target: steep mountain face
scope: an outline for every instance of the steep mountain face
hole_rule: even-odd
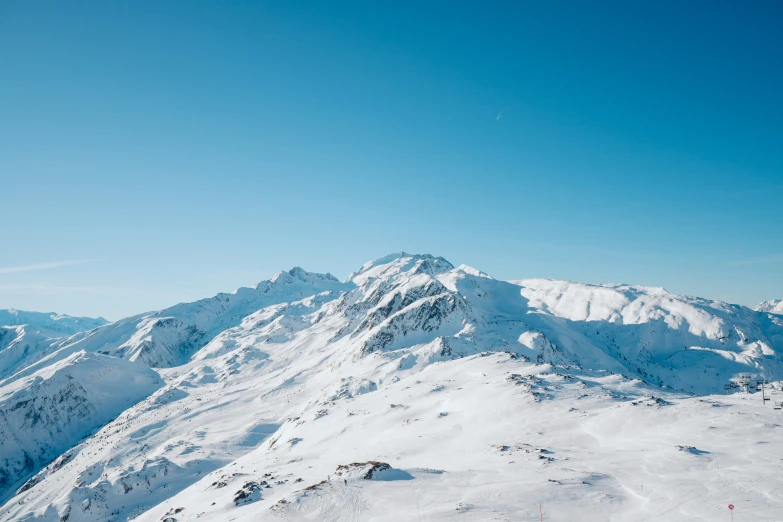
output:
[[[34,362],[22,361],[0,387],[0,397],[79,354],[158,373],[162,379],[90,438],[70,442],[64,455],[42,469],[1,508],[1,520],[255,520],[261,518],[343,520],[402,518],[524,519],[539,515],[537,501],[559,507],[561,519],[639,520],[649,516],[682,521],[711,504],[713,494],[733,494],[734,483],[763,475],[774,491],[775,469],[758,471],[764,461],[783,458],[783,443],[765,444],[765,455],[751,451],[732,457],[732,445],[779,439],[772,409],[751,396],[721,396],[727,383],[745,373],[772,381],[772,393],[781,393],[783,319],[739,306],[670,294],[661,289],[620,285],[590,285],[548,280],[499,281],[475,269],[431,256],[399,253],[365,264],[344,283],[296,268],[256,287],[128,319],[50,344]],[[757,519],[776,513],[783,503],[771,494],[754,498]],[[17,477],[35,472],[16,451]],[[637,478],[641,466],[648,477]],[[698,489],[708,483],[709,495]]]
[[[0,310],[0,326],[19,326],[26,325],[33,329],[40,331],[49,337],[56,337],[73,334],[99,327],[108,323],[104,318],[74,317],[63,314],[32,312],[13,309]]]
[[[764,312],[778,314],[783,315],[783,300],[764,300],[753,309],[760,312]]]
[[[29,475],[65,452],[82,439],[161,386],[163,382],[153,370],[115,358],[80,352],[0,389],[0,491],[0,499],[21,479]],[[31,487],[33,483],[28,483],[23,489]]]

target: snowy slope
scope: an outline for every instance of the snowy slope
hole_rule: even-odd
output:
[[[534,365],[502,354],[472,356],[446,364],[432,365],[413,378],[399,380],[371,393],[324,402],[299,412],[257,449],[200,479],[193,485],[139,517],[140,521],[177,520],[473,520],[538,520],[541,505],[547,520],[606,520],[636,522],[642,520],[720,520],[729,501],[737,505],[738,520],[778,520],[783,501],[774,493],[781,484],[780,414],[751,395],[692,397],[657,391],[611,374],[555,371],[548,365]]]
[[[56,337],[64,335],[69,335],[99,327],[108,323],[104,318],[74,317],[63,314],[32,312],[13,309],[0,310],[0,326],[16,326],[27,325],[34,329],[41,331],[50,337]]]
[[[262,519],[376,520],[396,519],[537,520],[541,503],[550,520],[715,520],[727,499],[758,520],[774,520],[783,507],[778,490],[783,448],[780,411],[763,405],[759,394],[723,395],[724,385],[744,372],[772,381],[774,402],[783,400],[780,384],[783,319],[737,306],[670,294],[661,289],[542,280],[498,281],[475,269],[432,256],[400,253],[365,264],[344,283],[296,269],[224,303],[216,298],[116,323],[61,344],[51,354],[60,354],[90,340],[91,351],[157,366],[165,384],[71,449],[62,465],[49,465],[0,509],[0,520],[253,520]],[[183,349],[180,326],[146,327],[169,316],[202,332]],[[17,372],[6,386],[16,386],[27,372],[44,370],[60,357],[49,357]]]

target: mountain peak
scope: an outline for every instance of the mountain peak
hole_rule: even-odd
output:
[[[428,254],[412,254],[401,251],[397,253],[393,253],[366,263],[356,272],[349,275],[348,280],[360,285],[369,279],[382,278],[413,270],[419,273],[426,273],[432,275],[438,275],[454,269],[453,265],[443,257],[438,257]]]
[[[783,299],[774,299],[772,300],[765,300],[758,304],[754,309],[755,311],[772,313],[779,314],[783,314]]]
[[[339,282],[339,280],[330,273],[325,273],[325,274],[309,272],[300,267],[296,266],[289,270],[277,273],[271,280],[272,283],[291,283],[297,281],[303,282],[324,281],[330,281]]]

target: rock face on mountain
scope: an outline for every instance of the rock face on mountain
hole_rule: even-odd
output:
[[[345,281],[295,268],[255,287],[123,320],[69,337],[34,341],[25,352],[16,330],[0,385],[0,428],[15,433],[33,418],[46,429],[32,440],[7,446],[6,502],[0,520],[255,520],[260,516],[333,520],[424,516],[484,520],[498,514],[511,519],[530,518],[538,506],[525,507],[519,490],[560,505],[562,517],[637,520],[664,508],[672,521],[680,508],[672,499],[707,481],[722,492],[759,461],[754,453],[735,465],[735,479],[715,470],[708,453],[722,454],[737,441],[772,436],[775,422],[745,426],[719,416],[726,410],[770,416],[773,408],[754,410],[739,396],[714,397],[743,374],[768,381],[776,394],[783,376],[783,317],[725,303],[671,294],[660,288],[620,285],[591,285],[540,279],[501,281],[468,266],[455,267],[443,258],[402,252],[365,264]],[[82,365],[106,366],[139,384],[117,399],[107,379],[84,384]],[[640,458],[666,461],[650,471],[652,483],[633,482]],[[758,503],[773,514],[781,502],[768,495]],[[407,510],[414,491],[427,492],[412,512]],[[765,451],[783,458],[783,444],[769,444]],[[687,464],[677,446],[694,448]],[[710,499],[695,494],[695,511]],[[727,423],[732,429],[711,432],[710,426]],[[68,414],[57,417],[59,396]],[[99,407],[90,397],[105,397],[107,406]],[[74,428],[64,418],[83,419]]]

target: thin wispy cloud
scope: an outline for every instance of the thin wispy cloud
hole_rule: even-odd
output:
[[[94,261],[94,259],[83,259],[79,260],[70,260],[49,262],[18,266],[8,267],[0,267],[0,274],[18,273],[25,272],[54,269],[61,267],[82,264]]]
[[[783,253],[779,253],[767,256],[766,256],[735,261],[730,263],[732,265],[753,265],[764,264],[783,263]]]

